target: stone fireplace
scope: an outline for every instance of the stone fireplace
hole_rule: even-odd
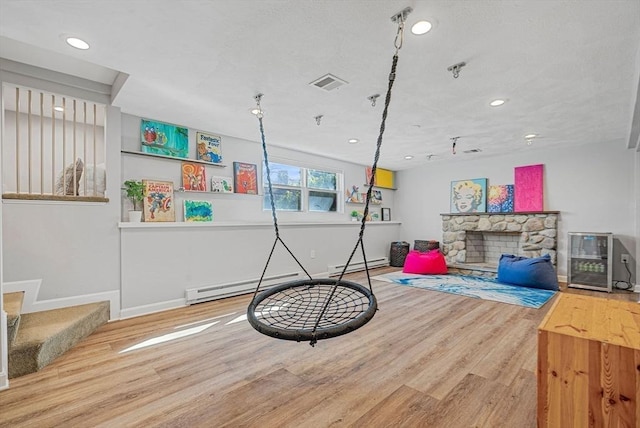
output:
[[[528,257],[538,257],[549,253],[554,267],[556,263],[557,237],[557,222],[559,211],[546,211],[544,212],[497,213],[451,214],[442,214],[442,251],[449,266],[470,269],[486,270],[495,272],[501,253],[512,254]]]

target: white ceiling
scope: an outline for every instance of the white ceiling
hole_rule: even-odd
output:
[[[112,84],[116,70],[130,75],[114,102],[123,112],[205,131],[260,141],[258,122],[249,112],[257,93],[265,93],[262,103],[267,143],[371,165],[380,126],[397,28],[390,17],[408,6],[412,7],[397,69],[379,166],[400,170],[431,162],[457,162],[512,152],[596,143],[629,147],[633,113],[636,107],[640,69],[640,1],[636,0],[492,0],[341,0],[55,0],[0,0],[0,57]],[[329,72],[349,83],[328,93],[308,84]],[[420,37],[410,34],[410,25],[423,18],[435,23],[433,31]],[[64,44],[64,34],[84,38],[92,47],[87,51],[78,51]],[[456,80],[446,68],[463,61],[467,63]],[[509,100],[503,107],[492,108],[487,105],[495,97]],[[530,147],[522,137],[529,133],[540,134]],[[451,137],[459,137],[455,156],[451,149]],[[366,98],[381,93],[375,108]],[[360,138],[360,144],[347,144],[348,138]],[[481,153],[462,153],[470,149],[480,149]],[[320,125],[315,124],[317,115],[323,115]]]

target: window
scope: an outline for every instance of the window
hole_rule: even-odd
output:
[[[338,192],[341,181],[341,174],[334,172],[269,162],[269,174],[271,181],[275,208],[279,211],[337,212],[338,208]],[[263,204],[263,209],[271,210],[271,199],[269,195],[267,172],[264,167],[263,181],[265,198]]]

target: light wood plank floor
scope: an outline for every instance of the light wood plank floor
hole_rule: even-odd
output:
[[[42,371],[10,381],[10,389],[0,392],[0,427],[412,427],[536,427],[536,330],[551,303],[538,310],[374,281],[373,285],[380,309],[370,323],[348,335],[322,341],[315,345],[277,340],[259,334],[245,321],[233,321],[244,314],[251,296],[241,296],[132,319],[110,322]],[[571,289],[567,291],[630,300],[638,298],[630,293],[608,294]],[[364,273],[351,274],[349,279],[366,283]],[[399,269],[392,267],[372,271],[371,276]],[[187,330],[190,336],[176,337]],[[152,339],[168,341],[153,344]]]

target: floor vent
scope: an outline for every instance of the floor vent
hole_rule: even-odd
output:
[[[368,269],[380,267],[389,266],[389,261],[387,257],[381,257],[368,260],[367,265]],[[347,273],[365,270],[365,265],[364,261],[352,261],[349,265],[346,271]],[[341,264],[339,265],[329,265],[328,270],[329,276],[335,276],[341,274],[346,264]]]
[[[252,292],[256,289],[260,278],[234,282],[205,286],[186,290],[186,302],[188,305],[237,295]],[[261,291],[270,287],[284,282],[296,280],[301,278],[301,272],[295,272],[270,276],[264,278],[260,288]]]
[[[312,85],[320,89],[327,91],[331,91],[335,89],[348,83],[348,82],[337,77],[331,74],[327,74],[309,83]]]

